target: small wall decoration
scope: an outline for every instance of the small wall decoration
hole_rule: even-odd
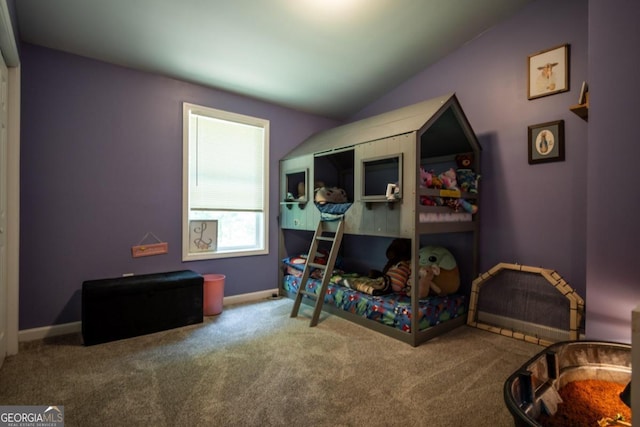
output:
[[[189,223],[189,253],[214,252],[217,250],[218,220],[191,220]]]
[[[528,100],[564,92],[569,90],[569,45],[565,44],[560,46],[538,52],[528,56],[527,64],[528,66]]]
[[[161,241],[153,232],[147,232],[143,237],[138,244],[131,248],[133,258],[157,255],[164,254],[168,253],[168,243]],[[149,237],[153,237],[155,240],[155,242],[146,244],[144,243]]]
[[[555,121],[528,126],[528,160],[529,164],[541,163],[559,161],[564,161],[565,157],[564,138],[564,120]]]

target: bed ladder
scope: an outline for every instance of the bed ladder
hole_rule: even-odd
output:
[[[315,303],[313,313],[310,324],[310,327],[316,326],[324,303],[324,298],[331,278],[342,239],[344,224],[344,219],[337,220],[337,228],[333,231],[329,229],[329,224],[325,221],[319,221],[318,226],[315,232],[307,258],[300,283],[291,314],[291,317],[297,317],[303,297],[307,296],[315,299]],[[323,270],[321,286],[320,290],[316,293],[307,291],[307,284],[312,268],[317,268]],[[331,242],[331,247],[326,265],[315,263],[313,262],[317,254],[319,245],[322,241]]]

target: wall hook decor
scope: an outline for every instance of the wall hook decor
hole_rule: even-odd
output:
[[[160,240],[155,234],[151,232],[147,232],[137,245],[131,247],[133,258],[156,255],[164,254],[168,253],[168,243]],[[149,237],[153,237],[156,241],[155,243],[145,244],[144,243]]]

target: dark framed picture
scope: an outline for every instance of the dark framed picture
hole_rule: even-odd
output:
[[[569,44],[565,44],[553,48],[538,52],[528,56],[527,64],[528,68],[528,100],[568,91],[569,89]]]
[[[560,161],[565,161],[564,128],[564,120],[555,121],[528,126],[528,163],[533,164]]]

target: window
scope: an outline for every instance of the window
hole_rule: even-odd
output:
[[[226,257],[255,255],[268,253],[268,155],[269,121],[191,104],[184,103],[183,108],[183,261]]]
[[[402,153],[389,156],[363,160],[362,164],[363,176],[363,199],[376,199],[388,197],[389,185],[395,185],[399,192],[402,188]],[[399,193],[395,196],[400,197],[401,193]]]

